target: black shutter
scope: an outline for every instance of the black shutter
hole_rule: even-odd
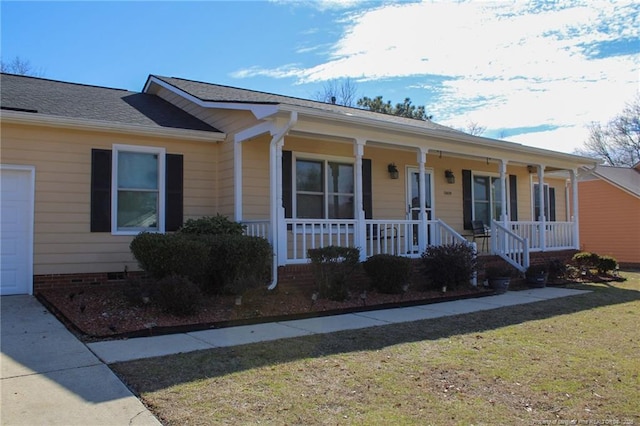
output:
[[[518,221],[517,200],[517,175],[509,175],[509,185],[510,207],[510,221]]]
[[[112,154],[111,150],[97,149],[92,149],[91,154],[91,199],[90,232],[111,232],[111,184]]]
[[[282,150],[282,181],[283,189],[282,193],[283,197],[283,206],[285,210],[285,218],[292,218],[292,206],[293,202],[292,183],[292,152]]]
[[[464,170],[463,168],[462,173],[463,199],[463,222],[465,230],[469,230],[473,229],[472,222],[472,187],[471,170]]]
[[[365,219],[372,219],[372,174],[371,176],[372,168],[372,161],[369,159],[362,159],[362,175],[363,197],[363,207],[365,214]]]
[[[552,221],[556,221],[556,211],[555,192],[555,188],[551,187],[548,188],[549,196],[549,220]]]
[[[166,154],[165,161],[166,172],[165,193],[165,231],[176,231],[182,226],[183,222],[183,155],[177,154]]]

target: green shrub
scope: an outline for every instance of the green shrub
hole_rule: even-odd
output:
[[[445,285],[449,290],[467,286],[475,271],[477,262],[474,250],[471,245],[462,243],[454,243],[440,246],[429,246],[421,256],[423,267],[423,271],[426,277],[426,288],[439,289]]]
[[[130,248],[140,267],[155,279],[161,279],[171,275],[178,275],[185,276],[195,282],[202,282],[207,275],[208,248],[203,242],[187,235],[177,234],[163,234],[143,232],[135,237],[130,244]]]
[[[226,217],[216,213],[216,216],[208,217],[204,217],[196,219],[188,219],[178,232],[185,234],[208,235],[242,235],[244,231],[245,226],[237,222],[231,221]]]
[[[369,257],[363,264],[364,270],[371,280],[373,288],[382,293],[395,294],[403,292],[405,287],[408,283],[412,272],[412,263],[410,259],[404,257],[386,254],[379,254]]]
[[[610,271],[614,271],[618,267],[618,263],[616,259],[610,256],[600,256],[597,265],[597,269],[600,274],[606,274],[610,272]]]
[[[172,314],[180,316],[185,316],[192,315],[198,312],[202,298],[202,294],[198,285],[183,276],[172,275],[163,278],[157,282],[154,297],[155,302],[165,311]]]
[[[588,270],[597,268],[599,260],[599,256],[597,254],[589,252],[579,252],[574,255],[572,259],[575,264],[580,268]]]
[[[199,237],[200,241],[207,245],[209,251],[207,280],[205,280],[203,289],[208,293],[230,293],[240,295],[249,289],[267,283],[271,276],[271,270],[273,255],[272,248],[268,241],[263,238],[243,235],[222,234],[220,235],[204,235]]]
[[[308,250],[308,255],[314,267],[314,274],[320,297],[335,300],[346,300],[349,296],[349,285],[348,281],[351,275],[359,263],[359,258],[360,252],[358,248],[333,246],[327,246],[327,247]]]

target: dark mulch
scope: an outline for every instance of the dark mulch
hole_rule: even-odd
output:
[[[118,286],[102,287],[89,287],[79,290],[45,290],[38,293],[38,298],[73,331],[83,340],[90,341],[129,337],[156,335],[246,324],[312,317],[333,314],[438,302],[463,298],[478,297],[493,294],[493,290],[480,287],[446,292],[409,290],[402,294],[386,294],[368,291],[364,299],[360,293],[345,301],[334,301],[323,299],[312,300],[313,289],[306,288],[277,288],[272,291],[261,289],[251,291],[244,295],[241,305],[236,305],[235,297],[231,295],[203,297],[199,313],[189,316],[177,316],[166,313],[152,303],[133,305],[125,295],[126,284]]]

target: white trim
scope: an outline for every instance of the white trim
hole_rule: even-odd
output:
[[[21,124],[35,126],[43,126],[96,132],[99,131],[117,134],[147,136],[160,138],[212,143],[223,142],[226,136],[225,133],[217,132],[210,132],[198,130],[180,129],[163,127],[159,128],[150,126],[111,122],[96,120],[64,117],[35,113],[27,113],[3,110],[0,116],[0,122],[4,123]]]
[[[275,114],[280,110],[278,105],[235,102],[219,102],[205,101],[190,94],[154,76],[149,76],[148,80],[145,85],[143,92],[147,92],[151,84],[154,83],[177,95],[182,97],[204,108],[230,109],[235,110],[249,110],[258,119],[262,119]]]
[[[29,182],[30,186],[29,191],[28,219],[29,227],[30,227],[27,238],[27,255],[28,261],[26,274],[28,278],[27,291],[29,295],[33,295],[34,252],[34,243],[35,221],[35,174],[36,170],[35,166],[29,165],[24,165],[4,164],[0,163],[0,172],[3,170],[19,171],[29,173]]]
[[[166,149],[162,147],[154,147],[131,145],[113,144],[112,149],[112,155],[111,210],[111,231],[112,235],[136,235],[143,231],[165,233],[165,188],[166,172],[165,165]],[[124,230],[119,230],[117,225],[118,199],[118,151],[145,153],[154,154],[158,155],[158,206],[157,229],[143,228],[135,228]]]

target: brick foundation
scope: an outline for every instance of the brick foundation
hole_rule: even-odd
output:
[[[110,272],[106,273],[53,274],[43,275],[37,275],[33,276],[34,294],[38,294],[41,290],[56,289],[77,289],[96,286],[102,287],[119,285],[125,282],[126,277],[144,277],[144,272],[128,272],[125,276],[125,272]],[[278,267],[278,286],[286,288],[311,289],[315,287],[313,272],[313,266],[309,264],[298,264]],[[531,253],[530,260],[531,265],[544,263],[551,259],[562,259],[567,263],[578,250],[567,250],[558,252],[537,252]],[[481,256],[478,279],[481,283],[483,272],[482,264],[505,262],[499,256]],[[413,270],[411,282],[415,284],[422,281],[421,272],[421,259],[413,259]],[[363,270],[359,267],[352,277],[352,282],[366,285],[368,278]]]

